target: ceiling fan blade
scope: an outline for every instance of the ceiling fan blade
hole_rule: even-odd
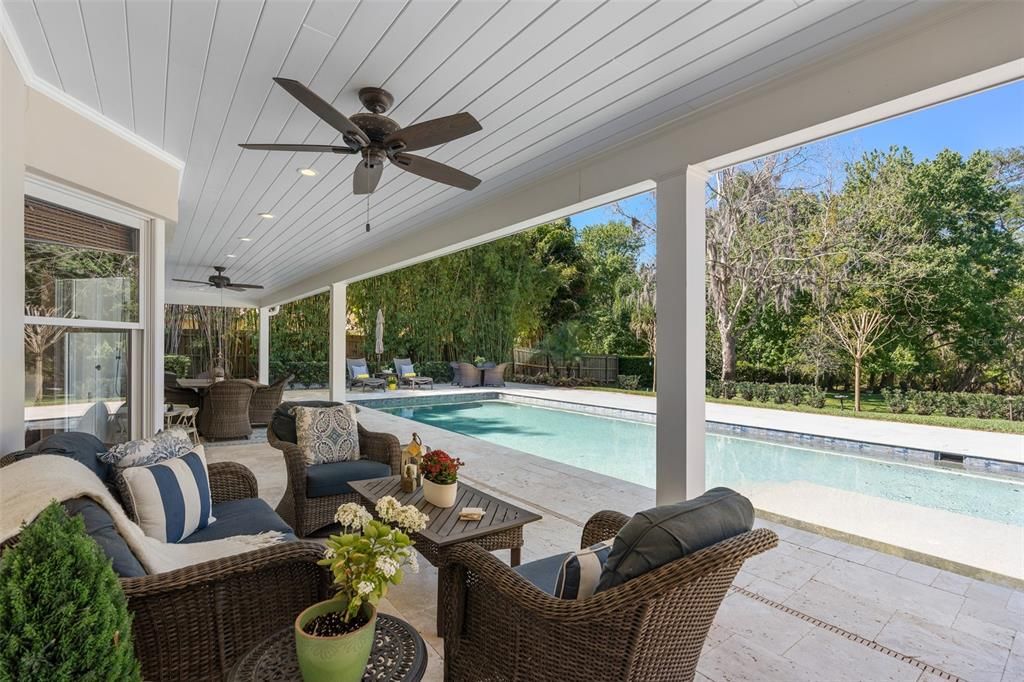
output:
[[[199,281],[183,279],[173,278],[172,277],[172,281],[186,283],[201,284],[209,286],[213,286],[210,282],[206,281]]]
[[[472,190],[480,184],[481,180],[452,167],[421,156],[402,153],[392,155],[392,159],[396,166],[404,170],[425,178],[467,190]]]
[[[363,195],[372,193],[376,188],[381,178],[384,164],[382,160],[378,160],[372,163],[364,159],[357,166],[353,176],[353,190],[355,195]]]
[[[292,144],[259,144],[243,143],[238,145],[245,149],[256,150],[279,151],[304,152],[332,153],[341,154],[353,154],[357,152],[346,146],[322,145]]]
[[[244,292],[247,290],[244,288],[242,288],[232,284],[231,285],[227,285],[223,287],[223,288],[234,291],[240,292]]]
[[[274,81],[320,118],[348,138],[359,142],[361,146],[369,145],[370,141],[366,133],[353,123],[330,104],[318,96],[314,92],[298,81],[290,79],[275,77]]]
[[[384,144],[389,148],[393,146],[400,152],[420,150],[445,143],[482,130],[482,126],[471,114],[464,112],[415,124],[398,130],[390,134],[385,140]]]
[[[247,284],[236,283],[232,282],[229,286],[233,288],[250,289],[264,289],[263,285]]]

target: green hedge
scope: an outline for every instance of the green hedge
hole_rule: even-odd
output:
[[[883,389],[882,394],[890,411],[897,414],[907,412],[919,415],[943,415],[949,417],[972,417],[982,419],[1006,419],[1012,421],[1024,421],[1024,396],[1007,396],[982,393],[953,393],[905,390],[895,389]]]
[[[585,378],[565,376],[559,376],[542,372],[536,375],[514,375],[511,380],[516,383],[557,386],[560,387],[582,387],[598,386],[599,382],[590,378]]]
[[[742,381],[738,382],[710,380],[706,382],[706,395],[717,398],[730,399],[737,397],[746,401],[755,401],[778,404],[807,405],[817,408],[824,408],[826,401],[825,393],[812,385],[802,384],[772,383],[774,384]]]
[[[653,385],[653,376],[654,370],[652,357],[647,356],[619,356],[619,365],[618,374],[628,376],[639,376],[639,388],[647,389],[651,389]]]

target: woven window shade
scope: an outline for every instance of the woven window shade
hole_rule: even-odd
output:
[[[25,239],[61,244],[97,250],[131,254],[138,254],[138,231],[134,229],[31,197],[25,197]]]

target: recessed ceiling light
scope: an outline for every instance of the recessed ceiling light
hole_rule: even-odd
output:
[[[253,238],[249,237],[242,237],[241,236],[240,241],[245,242],[251,242]]]
[[[230,258],[236,258],[236,255],[234,254],[229,254],[225,257]]]
[[[315,169],[311,168],[301,168],[297,170],[301,175],[305,176],[310,177],[316,176],[318,173]]]
[[[266,219],[271,219],[275,218],[273,214],[266,212],[264,212],[259,214],[260,217]]]

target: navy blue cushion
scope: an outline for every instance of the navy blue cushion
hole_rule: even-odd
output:
[[[697,498],[679,503],[660,506],[640,512],[627,522],[614,539],[613,548],[606,562],[597,588],[598,592],[614,587],[654,569],[724,540],[752,529],[754,515],[752,504],[747,498],[728,488],[719,487],[709,490]]]
[[[594,544],[587,548],[573,552],[567,557],[559,569],[554,592],[554,596],[564,599],[577,600],[587,598],[595,593],[604,567],[612,548],[613,542],[609,540]]]
[[[572,553],[565,553],[552,556],[523,564],[512,569],[517,573],[547,594],[554,596],[559,571],[566,559],[570,557]]]
[[[340,405],[341,403],[329,401],[289,401],[283,402],[276,408],[271,421],[271,425],[275,434],[280,440],[292,443],[297,443],[297,436],[295,424],[295,417],[291,413],[292,408],[297,406],[310,407],[330,407]]]
[[[112,475],[112,466],[100,460],[97,455],[106,452],[107,448],[100,439],[90,433],[78,432],[64,432],[51,435],[41,440],[28,448],[14,454],[15,462],[39,454],[53,454],[67,456],[83,464],[92,471],[105,483],[109,483]]]
[[[389,464],[367,459],[350,461],[334,462],[309,466],[307,470],[306,497],[320,497],[354,492],[348,484],[352,481],[386,477],[391,475],[391,470]]]
[[[291,527],[263,500],[259,498],[236,499],[213,504],[212,513],[216,521],[202,529],[196,531],[181,541],[183,544],[210,541],[241,535],[253,535],[267,531],[278,531],[286,535],[286,539],[292,540],[296,539]]]
[[[104,553],[111,561],[114,572],[121,577],[144,577],[147,573],[126,542],[116,529],[112,519],[105,509],[89,498],[81,497],[62,503],[69,515],[81,515],[84,521],[86,533],[98,544]]]

